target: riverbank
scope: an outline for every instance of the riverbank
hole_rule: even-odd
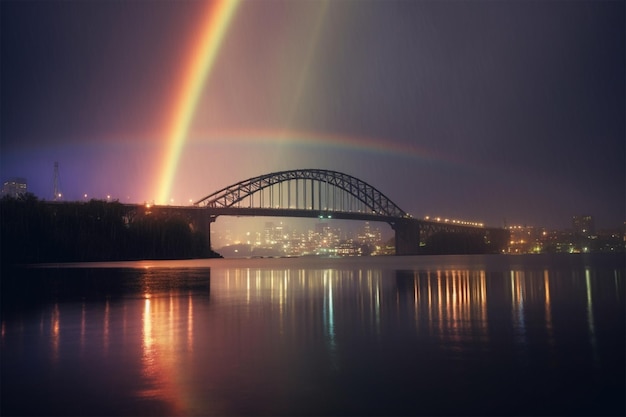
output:
[[[2,265],[62,262],[85,262],[153,259],[189,259],[222,257],[211,249],[206,234],[192,228],[187,220],[180,216],[172,215],[145,215],[129,213],[121,203],[93,200],[85,203],[71,202],[59,204],[50,204],[29,194],[17,198],[3,198],[0,202],[0,245]]]

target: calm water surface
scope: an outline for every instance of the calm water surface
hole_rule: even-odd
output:
[[[56,266],[5,271],[2,277],[1,361],[1,415],[97,415],[176,416],[199,415],[625,415],[625,269],[623,256],[535,256],[456,256],[326,259],[315,258],[139,262]]]

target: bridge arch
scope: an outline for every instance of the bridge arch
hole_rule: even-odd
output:
[[[374,214],[379,217],[393,219],[408,218],[412,217],[373,186],[353,176],[336,171],[319,169],[299,169],[270,173],[247,179],[221,189],[195,202],[195,205],[210,208],[270,208],[316,210],[322,212],[345,212]]]

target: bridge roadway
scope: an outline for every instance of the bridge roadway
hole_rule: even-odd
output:
[[[333,219],[386,222],[390,223],[404,219],[380,215],[375,213],[353,212],[348,212],[324,210],[285,208],[257,208],[235,207],[202,207],[207,215],[216,217],[222,215],[234,216],[279,217],[319,218],[322,219]]]
[[[406,218],[386,216],[374,213],[354,212],[347,212],[327,210],[283,208],[259,208],[237,207],[210,207],[188,206],[163,206],[157,205],[123,204],[127,207],[143,213],[151,212],[155,212],[175,214],[182,214],[194,220],[199,220],[198,216],[207,218],[210,222],[214,222],[218,216],[253,217],[286,217],[353,220],[384,222],[391,223],[407,220]]]

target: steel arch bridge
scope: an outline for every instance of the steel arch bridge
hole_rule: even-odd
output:
[[[271,215],[305,217],[333,217],[338,218],[383,221],[393,223],[400,219],[407,219],[412,217],[373,186],[353,176],[336,171],[319,169],[299,169],[265,174],[244,180],[215,192],[195,202],[195,206],[202,206],[214,215],[226,214],[239,215]]]
[[[244,180],[215,192],[195,202],[193,207],[151,207],[152,211],[177,213],[189,217],[197,229],[206,231],[209,247],[211,223],[215,222],[218,216],[247,216],[312,217],[387,222],[395,232],[395,247],[397,255],[420,255],[422,243],[431,236],[441,233],[455,235],[472,235],[481,237],[486,242],[496,241],[501,247],[508,239],[508,232],[502,229],[497,229],[438,223],[413,218],[381,192],[369,184],[357,178],[340,172],[320,169],[297,169],[266,174]]]

